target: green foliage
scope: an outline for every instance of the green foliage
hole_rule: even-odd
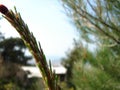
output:
[[[3,15],[4,13],[4,18],[13,26],[20,35],[25,44],[28,48],[34,57],[36,59],[34,59],[36,63],[36,64],[41,71],[42,76],[45,83],[47,87],[46,89],[51,90],[61,90],[61,89],[58,83],[58,78],[56,74],[54,73],[56,72],[52,72],[51,67],[49,68],[46,58],[46,56],[45,56],[40,44],[40,42],[37,42],[36,38],[34,37],[33,33],[31,33],[27,25],[23,20],[20,14],[21,13],[18,13],[15,7],[15,12],[11,11],[13,10],[8,10],[7,7],[1,4],[0,7],[0,11]]]
[[[4,84],[3,84],[0,86],[0,90],[21,90],[18,86],[11,82],[12,83]]]
[[[114,46],[116,47],[108,48],[103,48],[102,50],[98,51],[98,53],[96,57],[97,57],[97,62],[98,62],[97,66],[102,70],[102,68],[105,72],[106,70],[106,73],[110,74],[111,77],[118,81],[120,81],[119,76],[120,78],[120,70],[119,72],[120,68],[120,58],[119,53],[115,53],[118,52],[120,47],[118,46],[119,47]],[[117,47],[118,50],[116,50]]]
[[[0,90],[44,90],[45,88],[44,83],[43,85],[43,80],[40,78],[41,79],[33,77],[32,78],[28,78],[28,75],[26,71],[25,71],[17,64],[9,62],[5,62],[1,57],[0,59]]]
[[[23,65],[27,65],[29,60],[33,59],[32,58],[32,56],[29,56],[25,55],[26,46],[25,45],[23,41],[19,38],[7,38],[9,39],[5,39],[0,42],[0,52],[2,56],[4,59],[4,60],[16,63],[18,63]]]
[[[21,69],[19,65],[9,62],[5,62],[1,57],[0,60],[0,90],[21,90],[17,88],[21,87],[25,87],[29,85],[27,75],[27,73]]]
[[[88,42],[101,42],[106,43],[107,40],[107,45],[109,40],[109,44],[111,44],[115,43],[120,44],[120,1],[118,0],[86,0],[62,0],[63,4],[64,7],[67,12],[67,14],[71,19],[72,20],[74,25],[78,28],[78,32],[79,31],[82,38]]]
[[[28,90],[45,90],[45,86],[43,82],[42,78],[33,77],[30,79],[30,83],[31,81],[32,83]]]
[[[84,50],[76,50],[76,46],[69,54],[65,60],[65,66],[72,66],[70,70],[72,77],[70,79],[66,79],[70,82],[73,83],[77,90],[120,90],[120,79],[119,81],[120,73],[120,25],[120,1],[118,0],[62,0],[63,5],[66,11],[68,16],[70,17],[73,23],[80,33],[80,37],[85,41],[88,43],[92,43],[97,45],[97,50],[92,53],[86,48],[84,47],[83,46]],[[82,58],[85,57],[80,55],[84,55],[84,51],[85,51],[86,51],[86,59]],[[71,52],[78,52],[75,54],[71,53]],[[79,51],[82,54],[78,54]],[[70,75],[67,72],[68,76]],[[68,71],[70,71],[69,70],[67,67]]]
[[[97,51],[93,53],[91,52],[86,48],[80,45],[79,45],[75,46],[73,50],[67,55],[67,58],[64,58],[63,63],[64,65],[67,69],[67,73],[66,82],[68,87],[75,88],[74,90],[107,90],[118,90],[120,89],[119,84],[120,86],[120,79],[119,81],[120,73],[120,56],[116,54],[114,57],[114,53],[115,54],[112,50],[112,48],[103,48],[103,47]],[[79,48],[77,47],[79,46]],[[95,53],[97,54],[94,54]]]

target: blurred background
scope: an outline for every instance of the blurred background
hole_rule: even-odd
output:
[[[48,61],[51,60],[53,69],[59,78],[59,83],[62,89],[63,90],[120,90],[120,30],[120,0],[35,0],[37,1],[29,0],[0,0],[0,4],[3,4],[14,11],[14,6],[16,7],[18,12],[19,12],[24,20],[28,25],[30,30],[41,44],[43,50],[45,54]],[[35,65],[34,59],[21,39],[18,33],[14,29],[1,15],[0,18],[0,90],[45,90],[46,86],[45,86],[40,73],[38,69]]]
[[[40,41],[41,45],[48,60],[52,60],[57,63],[58,62],[59,62],[62,57],[65,56],[65,52],[70,48],[72,48],[73,44],[73,39],[76,38],[77,33],[76,32],[74,27],[71,26],[73,25],[68,22],[69,18],[65,15],[65,11],[62,6],[62,5],[59,1],[55,0],[52,1],[48,0],[44,0],[31,1],[27,0],[23,1],[13,0],[1,0],[1,4],[2,3],[8,7],[10,9],[14,10],[14,5],[20,13],[25,22],[28,24],[29,28],[33,33],[38,41]],[[5,19],[1,19],[0,23],[1,25],[1,32],[4,34],[5,38],[14,37],[19,37],[19,35],[14,29]]]

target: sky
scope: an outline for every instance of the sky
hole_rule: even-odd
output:
[[[16,7],[18,12],[20,12],[21,15],[24,20],[27,24],[31,32],[33,32],[34,36],[36,37],[37,41],[40,41],[42,48],[47,58],[48,59],[53,60],[57,60],[63,58],[61,57],[65,57],[67,51],[71,48],[72,48],[73,44],[73,39],[77,37],[75,29],[73,26],[69,21],[68,17],[67,17],[61,4],[59,1],[59,0],[22,0],[0,0],[0,3],[5,5],[10,9],[14,10],[14,6]],[[19,35],[15,29],[4,19],[1,19],[0,22],[0,32],[2,32],[7,38],[10,37],[19,37]]]

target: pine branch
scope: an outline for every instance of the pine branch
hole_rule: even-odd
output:
[[[60,88],[58,84],[57,76],[56,76],[55,72],[52,72],[51,65],[50,63],[50,70],[45,56],[45,55],[41,47],[40,42],[37,43],[37,41],[32,32],[31,33],[27,25],[22,18],[20,14],[21,13],[18,13],[15,7],[15,12],[11,11],[13,10],[8,10],[6,6],[0,4],[0,11],[3,15],[3,16],[16,30],[20,35],[23,40],[25,44],[28,48],[34,57],[35,59],[36,64],[40,70],[44,81],[47,87],[48,87],[47,90],[60,90]]]

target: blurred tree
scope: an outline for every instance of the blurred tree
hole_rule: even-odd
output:
[[[68,53],[66,58],[63,58],[63,60],[62,64],[67,68],[66,81],[68,87],[70,88],[74,88],[74,90],[108,90],[118,90],[120,89],[119,84],[120,86],[120,56],[115,54],[114,53],[109,47],[102,47],[96,51],[95,52],[91,52],[85,47],[82,46],[84,45],[77,43],[79,44],[75,45],[73,49]]]
[[[63,5],[67,13],[67,14],[71,19],[73,23],[77,28],[80,33],[80,40],[81,38],[88,43],[97,43],[97,50],[92,53],[85,47],[81,47],[81,45],[75,46],[73,50],[68,54],[66,58],[63,59],[63,63],[64,65],[70,73],[69,75],[67,72],[67,80],[75,86],[77,90],[120,90],[120,86],[119,88],[120,82],[119,78],[120,76],[120,1],[118,0],[62,0]],[[84,59],[84,55],[86,56]]]
[[[10,62],[4,62],[3,58],[1,56],[0,58],[0,90],[44,90],[45,87],[41,78],[33,77],[29,78],[31,77],[28,77],[28,75],[27,71],[24,71],[21,67],[20,65]]]
[[[26,46],[25,46],[23,41],[19,38],[7,38],[9,39],[4,39],[4,40],[0,42],[0,52],[2,56],[4,59],[4,60],[16,63],[24,65],[25,65],[29,64],[27,62],[32,59],[32,56],[25,55]]]
[[[75,41],[74,47],[71,51],[67,53],[67,57],[62,59],[63,62],[62,63],[67,69],[66,78],[66,82],[68,87],[70,88],[74,88],[76,90],[77,85],[80,84],[80,79],[81,78],[83,77],[77,78],[75,77],[76,75],[80,76],[80,75],[83,71],[84,73],[83,68],[86,64],[90,65],[90,61],[94,61],[95,59],[95,55],[92,55],[94,54],[87,49],[88,48],[83,47],[82,43],[76,42]],[[76,83],[72,80],[78,81],[79,83]],[[76,67],[77,65],[77,69]],[[79,88],[78,90],[80,90]],[[78,73],[79,72],[81,73]]]
[[[105,41],[108,41],[106,42],[114,45],[119,44],[120,44],[120,1],[118,0],[62,0],[63,4],[64,7],[67,13],[67,14],[71,19],[75,25],[78,29],[82,38],[88,42],[100,42],[100,41],[105,43]]]

